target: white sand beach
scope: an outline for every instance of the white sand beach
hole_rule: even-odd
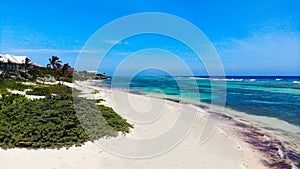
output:
[[[128,158],[115,155],[101,148],[94,143],[89,142],[80,147],[72,147],[68,149],[61,149],[57,150],[47,149],[34,150],[20,149],[12,149],[6,150],[0,149],[0,169],[58,169],[99,169],[103,168],[108,169],[138,169],[142,168],[155,169],[167,168],[178,169],[201,169],[205,168],[210,169],[262,169],[266,168],[261,161],[263,155],[244,142],[236,136],[231,135],[220,127],[216,129],[211,138],[203,144],[199,144],[199,133],[203,127],[207,114],[204,109],[188,104],[182,104],[158,98],[135,94],[122,91],[117,91],[120,97],[109,90],[94,86],[89,82],[82,83],[73,86],[84,91],[83,97],[100,98],[105,100],[104,104],[115,109],[115,111],[127,119],[130,123],[134,124],[134,128],[128,135],[110,139],[111,142],[124,138],[145,138],[155,137],[165,132],[171,127],[178,116],[179,109],[191,111],[188,113],[199,113],[198,117],[190,131],[183,140],[172,149],[162,154],[147,158]],[[159,115],[155,121],[144,124],[137,124],[128,117],[126,117],[126,104],[122,105],[124,94],[130,98],[131,103],[139,112],[147,111],[149,107],[160,107],[162,103],[164,106],[163,114]],[[146,147],[138,147],[141,149],[151,149],[151,144]],[[94,89],[98,90],[99,94],[90,94]],[[124,145],[126,151],[130,151],[131,146]],[[72,84],[65,83],[71,87]],[[108,139],[103,139],[105,143]],[[223,123],[222,127],[227,126]]]

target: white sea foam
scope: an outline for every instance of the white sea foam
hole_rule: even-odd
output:
[[[225,81],[226,79],[213,78],[210,80],[217,81]]]
[[[294,84],[300,84],[300,81],[293,81]]]
[[[209,78],[197,77],[189,77],[187,78],[194,79],[201,79],[199,80],[211,79]]]
[[[213,81],[243,81],[243,79],[233,79],[235,78],[227,79],[222,78],[224,79],[216,78],[212,78]]]
[[[283,79],[278,78],[274,79],[277,81],[281,81]]]
[[[252,82],[256,81],[256,79],[250,79],[251,83]]]
[[[229,79],[224,79],[227,81],[243,81],[243,79],[236,79],[233,78]]]
[[[180,79],[187,78],[194,78],[192,77],[185,77],[177,76],[179,77],[175,77]]]

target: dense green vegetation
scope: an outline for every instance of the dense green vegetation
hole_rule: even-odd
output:
[[[71,92],[72,89],[65,86],[30,86],[33,90],[32,93],[42,94],[49,93],[45,99],[33,100],[29,100],[24,97],[25,96],[8,94],[4,87],[13,88],[16,82],[9,82],[0,80],[1,97],[0,102],[0,147],[5,149],[15,147],[38,148],[54,148],[69,147],[73,145],[78,146],[89,140],[93,141],[102,137],[108,137],[117,136],[120,131],[122,134],[128,133],[133,126],[120,116],[112,109],[101,105],[96,105],[103,100],[89,100],[77,97],[72,97]],[[56,94],[56,96],[49,95],[51,94]],[[20,88],[25,88],[24,86]]]
[[[111,137],[116,136],[120,133],[128,133],[133,126],[120,116],[113,109],[101,105],[102,99],[94,100],[89,100],[82,98],[76,97],[79,91],[62,85],[50,85],[38,84],[26,85],[21,83],[26,80],[33,83],[37,80],[47,82],[52,82],[54,77],[57,80],[68,82],[74,82],[73,74],[74,70],[67,63],[63,65],[61,60],[56,56],[52,56],[49,60],[47,68],[33,65],[29,59],[25,63],[25,70],[24,72],[11,69],[3,70],[0,75],[0,147],[5,149],[15,147],[38,148],[54,148],[69,147],[73,145],[78,146],[89,140],[93,141],[102,137]],[[25,96],[19,95],[11,94],[8,89],[22,91],[26,91],[26,95],[31,95],[46,96],[45,99],[28,100]],[[78,73],[85,79],[89,73]],[[99,91],[93,91],[94,95]]]
[[[78,98],[73,98],[74,100],[74,107],[78,116],[78,118],[86,132],[91,138],[92,139],[97,139],[102,137],[106,137],[117,136],[118,132],[122,132],[124,134],[129,132],[130,128],[134,127],[130,124],[113,110],[114,109],[101,105],[96,105],[94,101],[90,100],[88,100],[77,97]]]
[[[72,89],[66,86],[60,85],[41,85],[33,87],[31,91],[27,91],[26,94],[28,95],[32,95],[45,96],[54,94],[57,95],[63,94],[65,93],[72,94]]]
[[[0,111],[5,109],[9,106],[13,104],[19,104],[23,103],[28,100],[25,96],[13,94],[8,95],[6,94],[1,94],[0,105]]]
[[[72,94],[72,89],[66,86],[60,85],[44,85],[40,84],[35,86],[29,85],[25,85],[21,83],[24,81],[18,80],[5,80],[0,78],[0,94],[8,94],[7,89],[22,91],[23,91],[26,89],[31,89],[31,91],[27,91],[26,94],[31,95],[35,95],[44,96],[54,94],[59,95],[65,93]]]
[[[29,70],[29,74],[33,75],[32,76],[31,80],[32,79],[33,80],[38,78],[39,77],[48,77],[52,76],[55,77],[59,77],[59,72],[55,71],[54,71],[51,69],[43,67],[34,67]]]
[[[7,89],[15,90],[24,91],[26,89],[32,88],[34,86],[26,85],[22,84],[22,81],[18,80],[5,80],[0,78],[0,94],[7,93]]]
[[[51,93],[50,89],[46,87],[37,87],[33,88],[31,91],[27,91],[26,93],[27,95],[31,95],[46,96],[51,94]]]
[[[67,77],[63,80],[66,82],[73,83],[74,80],[73,77]]]

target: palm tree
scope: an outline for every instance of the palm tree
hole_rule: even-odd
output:
[[[24,64],[25,74],[27,70],[27,69],[31,64],[31,60],[27,58],[26,57]]]
[[[25,78],[28,78],[27,73],[27,69],[28,71],[27,67],[28,69],[31,64],[31,60],[28,58],[26,58],[22,65],[23,69],[24,67],[24,72]]]
[[[55,70],[60,67],[61,67],[61,65],[62,61],[56,56],[51,56],[53,57],[49,58],[49,62],[50,62],[47,66],[48,68],[52,68],[51,67]]]
[[[8,58],[7,63],[7,68],[8,70],[12,70],[13,69],[13,65],[11,64],[13,64]]]

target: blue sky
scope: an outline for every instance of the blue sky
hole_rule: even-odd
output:
[[[28,0],[30,1],[2,1],[0,8],[0,53],[9,53],[17,55],[27,55],[34,61],[42,65],[46,65],[50,56],[57,55],[65,62],[75,65],[77,56],[85,43],[96,31],[106,24],[118,18],[131,14],[141,12],[162,12],[172,14],[187,20],[197,26],[210,40],[214,45],[222,61],[227,75],[300,75],[300,1],[279,0],[267,1],[262,0],[254,1],[218,1],[202,2],[197,0],[191,1],[167,0],[158,2],[148,1],[128,0],[118,1],[114,0],[108,1],[93,0],[77,1],[60,1],[56,0],[44,2]],[[187,58],[193,56],[183,55],[188,50],[171,40],[167,41],[163,38],[146,36],[135,39],[129,39],[116,46],[106,59],[108,63],[113,63],[118,57],[123,59],[128,51],[154,46],[167,49],[174,53],[183,54],[182,57],[196,74],[202,74],[203,70],[199,64],[195,64],[194,60]],[[112,74],[114,69],[104,63],[100,70]]]

